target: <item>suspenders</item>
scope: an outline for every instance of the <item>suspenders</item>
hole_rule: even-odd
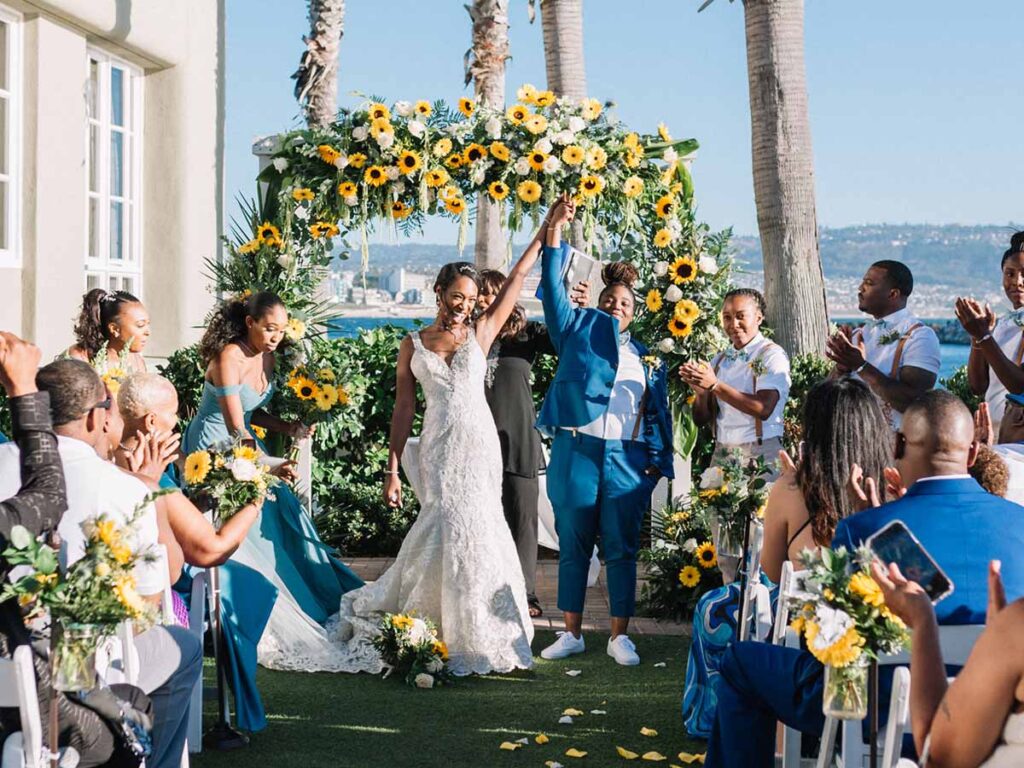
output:
[[[892,365],[889,372],[889,377],[898,380],[900,379],[900,365],[905,345],[917,329],[923,327],[922,323],[918,322],[910,326],[904,334],[898,340],[896,347]],[[881,401],[883,412],[888,420],[892,423],[892,406],[887,402],[883,400]],[[1022,339],[1018,351],[1018,356],[1024,352],[1024,334],[1022,334]],[[863,341],[863,332],[861,328],[857,328],[855,332]]]
[[[752,394],[756,394],[757,390],[757,365],[768,351],[776,346],[773,342],[768,342],[750,364],[753,376],[752,387]],[[756,440],[758,445],[763,445],[763,419],[754,416]],[[712,365],[716,377],[724,357],[724,353],[720,353],[716,357]],[[714,401],[716,413],[715,417],[712,421],[712,431],[713,435],[717,440],[717,397]]]

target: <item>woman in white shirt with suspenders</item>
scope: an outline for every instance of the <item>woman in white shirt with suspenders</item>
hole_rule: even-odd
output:
[[[788,357],[781,347],[765,338],[760,331],[766,309],[762,295],[754,289],[741,288],[730,291],[725,297],[721,313],[721,324],[732,345],[716,356],[709,362],[688,362],[680,367],[679,375],[696,393],[692,416],[698,424],[712,423],[715,439],[714,464],[736,450],[746,459],[761,456],[773,465],[782,447],[783,427],[783,412],[790,388],[790,365]]]

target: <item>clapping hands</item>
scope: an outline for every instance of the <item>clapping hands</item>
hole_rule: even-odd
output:
[[[718,381],[715,373],[713,367],[704,361],[699,361],[695,362],[691,361],[680,366],[678,370],[678,374],[683,381],[696,390],[701,390],[708,391],[714,388]]]
[[[858,370],[866,361],[865,343],[860,338],[855,344],[845,332],[840,331],[827,340],[826,351],[826,356],[836,364],[841,373],[847,373]]]
[[[39,348],[9,332],[0,331],[0,382],[10,398],[37,392],[35,380],[41,356]]]
[[[976,342],[992,331],[996,323],[995,313],[989,304],[984,305],[972,298],[958,297],[955,302],[955,313],[958,320],[964,329]]]
[[[126,453],[125,457],[130,471],[144,476],[154,481],[159,482],[167,466],[177,460],[181,437],[178,433],[157,431],[146,435],[141,432],[136,432],[137,443],[134,449]]]

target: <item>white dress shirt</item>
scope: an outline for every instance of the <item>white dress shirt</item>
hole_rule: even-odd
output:
[[[92,447],[77,439],[58,435],[58,449],[61,457],[67,491],[68,509],[62,516],[57,529],[61,539],[60,564],[65,568],[84,556],[86,542],[80,524],[103,513],[120,525],[133,515],[136,506],[148,493],[146,486],[111,463],[100,458]],[[0,498],[9,498],[17,493],[21,485],[19,451],[14,443],[0,445]],[[160,594],[169,575],[159,562],[138,561],[134,571],[139,595]],[[159,542],[155,507],[151,502],[136,523],[134,540],[128,542],[133,552],[153,547]]]
[[[899,341],[912,326],[920,322],[908,309],[904,308],[881,319],[869,321],[853,336],[862,338],[865,346],[865,357],[868,363],[885,375],[890,376]],[[914,331],[903,347],[899,367],[911,366],[937,374],[941,366],[940,343],[934,331],[926,325]],[[894,409],[890,409],[890,425],[896,430],[901,426],[902,415]]]
[[[640,417],[640,407],[646,387],[646,373],[641,360],[630,341],[619,345],[619,361],[607,408],[605,412],[590,423],[579,428],[579,432],[607,440],[632,440],[637,421]],[[645,441],[642,425],[636,436],[636,441]]]
[[[779,399],[770,416],[762,422],[762,440],[783,436],[783,414],[791,384],[789,359],[784,350],[764,337],[761,333],[757,333],[741,350],[731,348],[714,359],[718,364],[717,379],[741,392],[754,394],[755,365],[761,370],[756,376],[757,391],[778,391]],[[719,444],[731,446],[757,442],[756,418],[722,401],[717,400],[716,439]]]
[[[1015,361],[1024,331],[1024,326],[1017,324],[1024,321],[1024,316],[1019,321],[1015,319],[1016,315],[1011,314],[998,319],[992,333],[993,338],[1003,352],[1011,361]],[[1006,397],[1008,391],[990,367],[989,372],[989,385],[984,397],[989,406],[993,427],[997,431],[1006,406]]]

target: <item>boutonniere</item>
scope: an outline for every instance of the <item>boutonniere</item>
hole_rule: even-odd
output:
[[[662,367],[663,361],[658,357],[654,355],[647,355],[642,358],[642,362],[647,369],[648,375],[651,376]]]
[[[901,334],[898,329],[894,329],[878,337],[878,345],[887,345],[895,342],[900,338]]]
[[[767,366],[761,358],[757,358],[749,363],[749,367],[754,375],[759,377],[767,373]]]

